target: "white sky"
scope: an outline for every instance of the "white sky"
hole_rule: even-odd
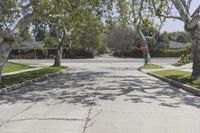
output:
[[[169,19],[165,22],[165,23],[162,29],[161,28],[161,32],[167,31],[168,32],[180,31],[184,31],[184,26],[183,22],[177,20]],[[196,8],[200,5],[200,0],[193,0],[190,10],[191,14],[193,13]]]

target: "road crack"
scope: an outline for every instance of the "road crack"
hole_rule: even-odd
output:
[[[10,119],[6,121],[1,124],[0,123],[0,128],[4,126],[4,125],[9,123],[12,122],[13,119],[22,114],[28,110],[34,105],[37,103],[34,103],[29,106],[25,108],[25,109],[11,117]]]
[[[98,92],[97,94],[97,89],[98,89],[100,85],[101,80],[101,78],[98,82],[96,87],[95,88],[96,92],[95,90],[94,97],[90,106],[86,120],[82,133],[85,133],[87,128],[91,127],[94,123],[93,121],[90,125],[89,122],[91,119],[90,118],[92,111],[94,104],[95,106],[95,102]]]

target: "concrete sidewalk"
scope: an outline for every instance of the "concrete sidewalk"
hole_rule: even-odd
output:
[[[39,70],[44,68],[46,67],[37,67],[39,68],[35,68],[23,70],[12,72],[7,73],[3,73],[2,76],[6,76],[18,74],[32,71]]]

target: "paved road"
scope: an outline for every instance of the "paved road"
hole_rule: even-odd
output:
[[[13,92],[8,95],[2,95],[0,98],[0,133],[200,133],[200,98],[192,95],[178,88],[172,86],[138,71],[137,71],[135,63],[66,63],[71,67],[76,68],[75,70],[66,73],[54,78],[25,87],[20,90]]]
[[[144,59],[140,58],[119,58],[108,56],[104,57],[96,57],[93,59],[64,59],[61,61],[65,64],[66,62],[67,64],[74,63],[132,63],[140,65],[144,63]],[[49,65],[53,64],[54,60],[48,60],[42,59],[44,60],[32,60],[26,59],[18,60],[20,59],[16,60],[15,59],[13,60],[9,60],[9,61],[18,63],[33,64],[51,64]],[[174,63],[179,59],[177,58],[152,58],[151,61],[152,63],[157,64],[169,64]]]

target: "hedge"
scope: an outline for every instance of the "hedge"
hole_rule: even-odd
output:
[[[39,59],[46,59],[44,58],[53,59],[55,57],[57,49],[15,49],[11,51],[9,58],[12,59],[34,59],[35,57],[35,52],[36,54],[36,58]],[[71,50],[64,49],[63,54],[63,58],[67,58],[65,59],[72,58],[92,58],[94,57],[94,53],[90,51],[88,51],[84,49],[69,49]]]
[[[39,59],[46,59],[44,58],[52,59],[55,57],[56,53],[56,49],[27,49],[15,49],[11,51],[10,58],[13,59],[21,59],[19,58],[26,59],[34,59],[35,57],[35,51],[36,53],[36,58]],[[184,54],[187,53],[186,49],[176,49],[160,50],[150,49],[150,53],[151,57],[179,57]],[[78,58],[92,58],[94,57],[94,53],[90,51],[88,51],[84,49],[69,49],[71,50],[64,49],[63,54],[63,58],[69,59]],[[142,58],[143,56],[143,55],[141,51],[137,49],[131,49],[133,50],[121,51],[114,51],[113,56],[120,57],[125,57]]]
[[[187,52],[186,49],[174,49],[160,50],[150,49],[150,53],[151,57],[179,57]],[[129,50],[125,51],[114,51],[113,56],[120,57],[130,57],[137,58],[141,58],[143,57],[143,53],[139,50],[138,49],[135,49],[128,51]]]

